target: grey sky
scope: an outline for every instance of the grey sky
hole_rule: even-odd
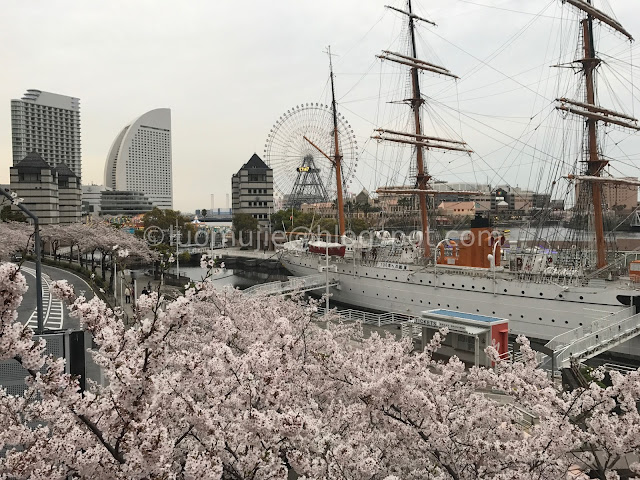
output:
[[[230,192],[230,176],[255,152],[262,155],[269,128],[286,109],[303,102],[327,102],[327,58],[323,51],[328,44],[337,55],[334,60],[341,111],[352,125],[364,152],[353,191],[386,183],[373,141],[366,142],[382,112],[378,109],[380,87],[387,85],[373,55],[399,42],[400,16],[383,8],[384,1],[361,0],[197,1],[23,1],[3,0],[0,21],[0,61],[3,73],[0,91],[5,113],[0,116],[0,182],[7,183],[11,159],[10,98],[20,98],[29,87],[81,98],[83,183],[102,183],[106,154],[116,135],[127,122],[154,107],[172,108],[174,189],[174,207],[184,211],[210,207],[210,194],[215,193],[217,206],[224,206],[223,195]],[[446,108],[459,106],[466,116],[454,116],[446,122],[463,136],[481,156],[471,162],[458,156],[432,166],[440,179],[499,182],[503,179],[522,186],[532,186],[531,158],[521,156],[535,123],[526,119],[544,109],[555,82],[544,62],[554,58],[555,37],[550,33],[560,17],[559,0],[511,0],[444,1],[415,0],[414,10],[438,23],[438,29],[421,28],[419,46],[427,59],[437,60],[463,78],[451,87],[440,80],[427,79],[427,93],[442,92]],[[612,9],[627,29],[640,39],[640,8],[635,0],[609,0]],[[626,156],[617,173],[639,176],[633,161],[640,160],[640,143],[635,139],[622,141],[611,154]],[[640,65],[636,49],[606,31],[601,39],[627,61],[635,53],[634,65]],[[629,114],[634,111],[629,90],[618,89],[619,102]],[[606,79],[615,84],[618,75],[611,72]],[[629,68],[620,67],[623,76],[629,78]],[[540,11],[545,16],[528,25]],[[404,2],[385,0],[399,7]],[[544,140],[537,140],[537,148],[542,149]],[[486,111],[487,118],[474,115]],[[570,53],[576,45],[566,45]]]

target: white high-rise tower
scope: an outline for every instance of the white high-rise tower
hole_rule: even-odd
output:
[[[172,164],[171,141],[171,111],[167,107],[148,111],[123,128],[113,143],[108,154],[105,169],[105,186],[114,190],[143,192],[155,206],[163,209],[172,207]]]
[[[38,90],[29,89],[21,99],[15,99],[11,101],[13,165],[15,166],[25,158],[28,153],[35,152],[41,156],[53,169],[62,163],[66,164],[77,177],[81,179],[80,107],[78,98],[61,95]]]

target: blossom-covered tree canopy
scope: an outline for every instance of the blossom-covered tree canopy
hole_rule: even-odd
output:
[[[629,453],[640,453],[640,420],[636,403],[640,397],[640,372],[611,375],[612,387],[597,386],[561,393],[535,364],[535,358],[525,339],[521,339],[524,363],[499,363],[495,369],[473,368],[467,371],[457,358],[441,364],[431,358],[441,339],[438,334],[424,352],[412,353],[410,343],[376,335],[365,338],[357,326],[345,326],[331,318],[315,319],[313,305],[288,299],[245,296],[240,290],[216,290],[211,282],[200,282],[172,303],[154,294],[139,299],[134,327],[130,328],[99,299],[75,298],[71,287],[62,281],[54,289],[69,301],[71,311],[93,336],[97,349],[93,354],[104,375],[105,385],[90,384],[87,390],[80,393],[77,380],[64,373],[62,361],[42,357],[43,345],[33,341],[32,332],[16,322],[16,309],[26,288],[23,276],[12,263],[0,265],[0,359],[16,359],[29,370],[29,388],[21,398],[0,393],[0,478],[182,479],[285,479],[292,471],[303,478],[374,479],[563,479],[573,464],[600,478],[616,478],[615,462]],[[522,409],[538,417],[532,426],[522,426]],[[500,402],[486,392],[502,392]]]
[[[70,247],[74,250],[86,253],[98,250],[105,252],[111,252],[114,246],[129,252],[130,258],[137,260],[148,261],[154,260],[157,256],[149,247],[145,241],[136,237],[128,232],[105,223],[86,224],[77,223],[66,225],[49,225],[43,226],[41,236],[46,241],[55,244],[56,249],[60,246]]]
[[[33,247],[33,227],[23,222],[0,222],[0,259],[8,259],[10,255],[20,250],[26,250]]]
[[[126,231],[104,223],[89,224],[75,223],[76,224],[46,225],[40,227],[40,234],[42,241],[52,244],[55,252],[60,246],[71,247],[72,251],[87,253],[98,250],[110,253],[116,245],[119,250],[126,251],[130,260],[147,261],[152,261],[157,258],[157,254],[151,250],[145,241],[140,239]],[[0,259],[9,259],[10,255],[18,251],[27,251],[33,249],[33,239],[34,229],[32,225],[21,222],[0,222]]]

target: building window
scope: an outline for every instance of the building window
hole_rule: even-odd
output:
[[[39,182],[41,179],[40,173],[19,173],[19,181],[24,182]]]

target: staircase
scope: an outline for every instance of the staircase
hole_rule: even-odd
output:
[[[568,368],[572,360],[581,361],[592,358],[613,348],[640,334],[640,313],[635,313],[635,307],[628,307],[618,312],[593,321],[590,325],[582,326],[559,335],[550,340],[545,347],[553,352],[557,368]],[[542,363],[543,367],[551,363],[550,356],[545,356]]]

